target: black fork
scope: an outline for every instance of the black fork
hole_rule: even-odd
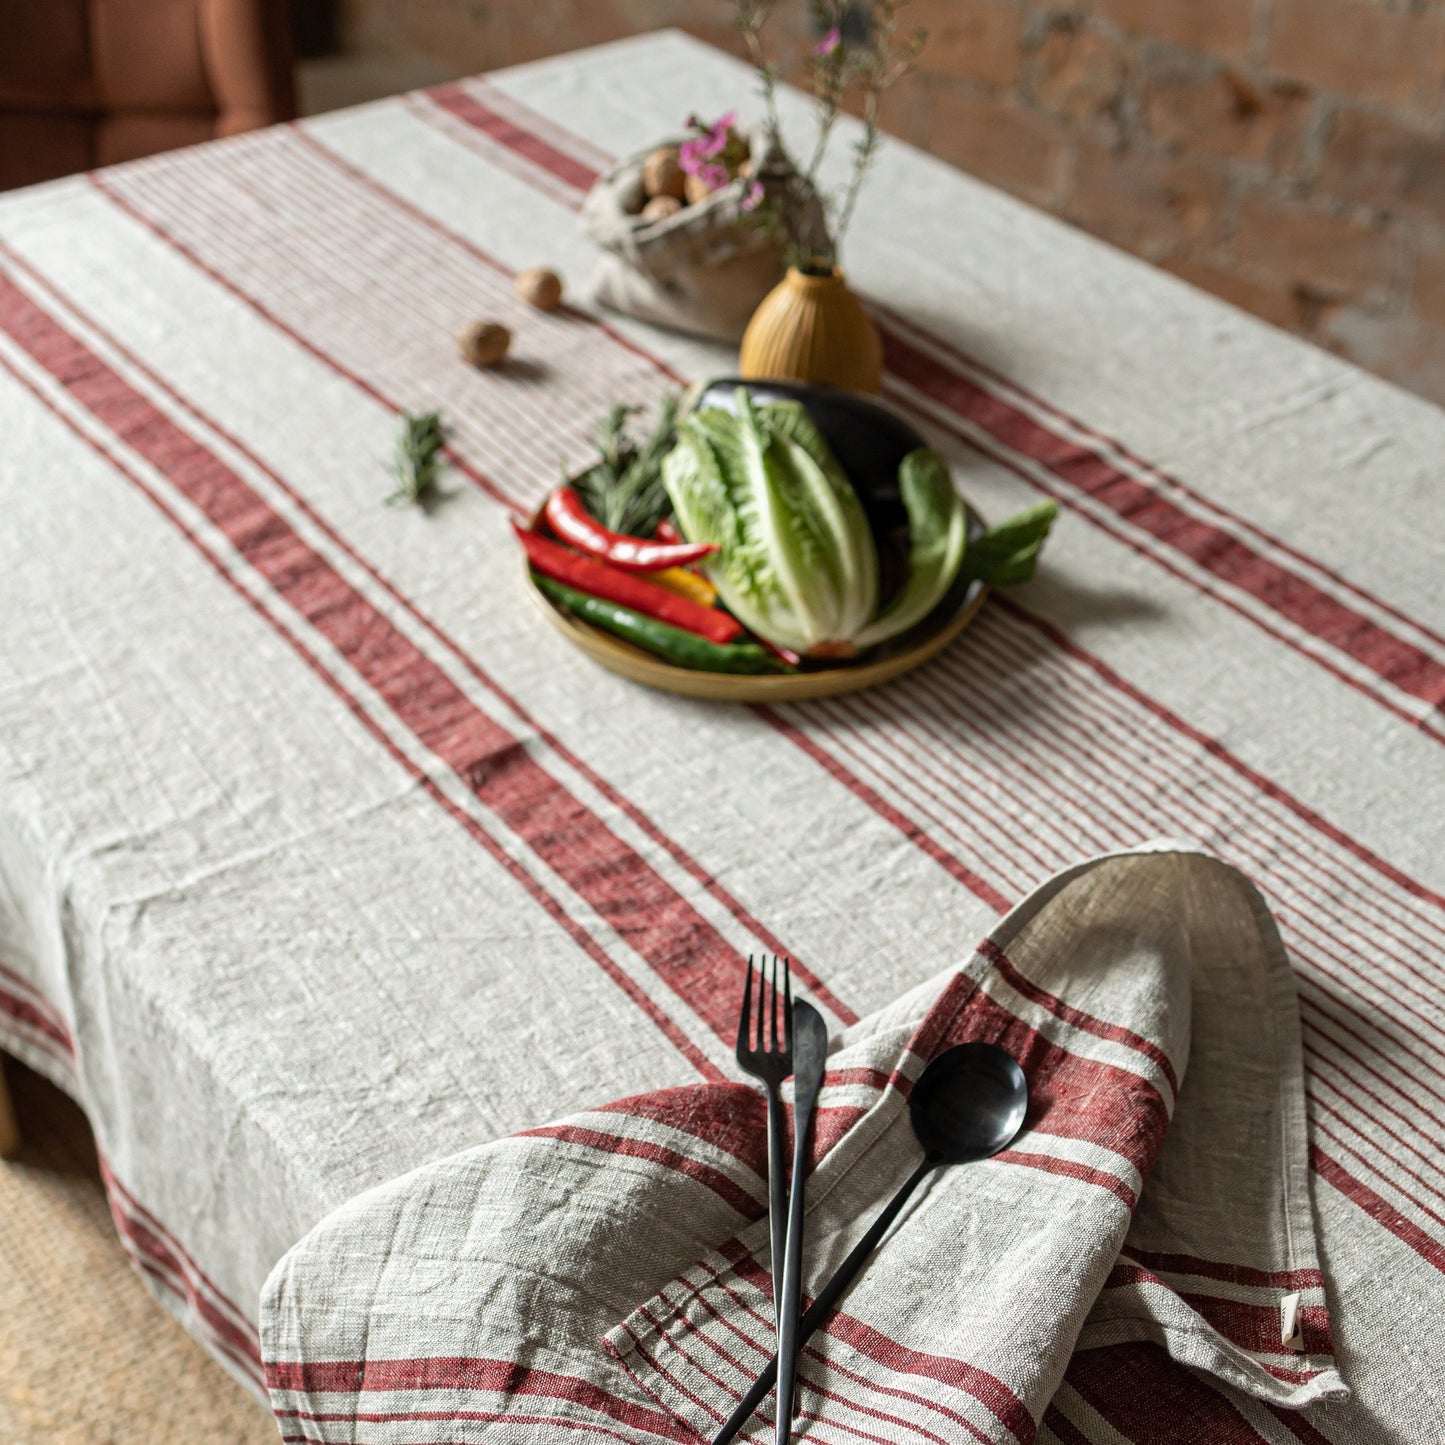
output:
[[[740,1069],[763,1084],[766,1092],[770,1239],[775,1315],[781,1304],[788,1200],[784,1139],[785,1135],[781,1085],[793,1072],[793,1031],[789,960],[781,961],[782,989],[778,988],[779,959],[775,954],[770,961],[763,955],[756,968],[751,955],[737,1037],[736,1056]],[[756,1005],[754,1009],[754,976],[756,972]]]

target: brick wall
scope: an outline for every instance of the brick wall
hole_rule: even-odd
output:
[[[1445,0],[968,0],[910,0],[909,17],[931,30],[922,65],[890,98],[885,122],[893,132],[1290,330],[1445,403]],[[479,71],[667,24],[735,49],[724,0],[341,0],[340,29],[350,53],[391,58],[414,74]],[[795,56],[803,49],[807,7],[799,0],[778,0],[782,48]]]

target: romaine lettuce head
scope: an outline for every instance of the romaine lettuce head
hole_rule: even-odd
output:
[[[725,604],[754,634],[804,655],[827,643],[850,643],[875,612],[878,599],[878,558],[867,520],[853,487],[800,403],[782,401],[756,407],[745,388],[737,389],[737,415],[712,407],[693,413],[679,424],[677,445],[663,462],[663,479],[682,531],[691,541],[715,543],[719,550],[703,565]]]

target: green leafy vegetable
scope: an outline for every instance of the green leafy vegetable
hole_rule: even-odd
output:
[[[922,448],[905,456],[899,472],[900,491],[909,519],[910,556],[908,578],[898,594],[875,620],[860,631],[855,640],[860,648],[874,645],[908,630],[926,617],[938,605],[956,577],[967,545],[967,511],[954,486],[945,460],[935,452]]]
[[[822,644],[848,642],[877,608],[877,553],[857,494],[801,406],[795,402],[756,406],[745,388],[737,389],[737,416],[717,408],[704,408],[679,423],[677,445],[663,463],[663,479],[683,533],[691,541],[715,543],[720,550],[703,565],[729,610],[759,636],[799,653],[815,652]]]
[[[1057,502],[1048,500],[1026,509],[970,541],[963,559],[961,571],[967,576],[994,588],[1025,582],[1032,577],[1038,557],[1058,511]]]
[[[438,412],[420,414],[403,413],[400,432],[390,471],[399,484],[397,490],[385,499],[388,505],[420,503],[427,497],[434,485],[443,465],[442,453],[446,443],[446,429]]]
[[[672,510],[661,477],[661,463],[672,444],[678,404],[676,395],[668,395],[660,402],[654,427],[648,439],[639,446],[628,436],[627,421],[642,408],[620,404],[613,407],[598,431],[599,460],[573,484],[594,517],[610,530],[633,536],[650,537],[659,522]]]
[[[879,565],[874,539],[856,492],[804,407],[797,402],[756,403],[745,387],[734,392],[735,412],[709,405],[678,422],[677,444],[662,463],[662,478],[682,532],[689,541],[713,543],[719,550],[701,564],[728,609],[757,636],[800,655],[841,656],[874,646],[914,628],[935,610],[961,575],[997,587],[1029,579],[1057,510],[1053,501],[1037,505],[968,541],[968,511],[954,488],[945,459],[924,447],[907,454],[899,469],[899,489],[909,521],[909,570],[900,591],[879,612]]]

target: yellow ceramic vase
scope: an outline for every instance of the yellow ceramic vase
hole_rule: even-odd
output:
[[[825,383],[863,392],[879,392],[882,384],[882,346],[878,331],[857,297],[848,288],[840,268],[825,275],[814,275],[791,267],[781,282],[764,298],[749,322],[740,347],[739,370],[743,379],[776,379]]]

